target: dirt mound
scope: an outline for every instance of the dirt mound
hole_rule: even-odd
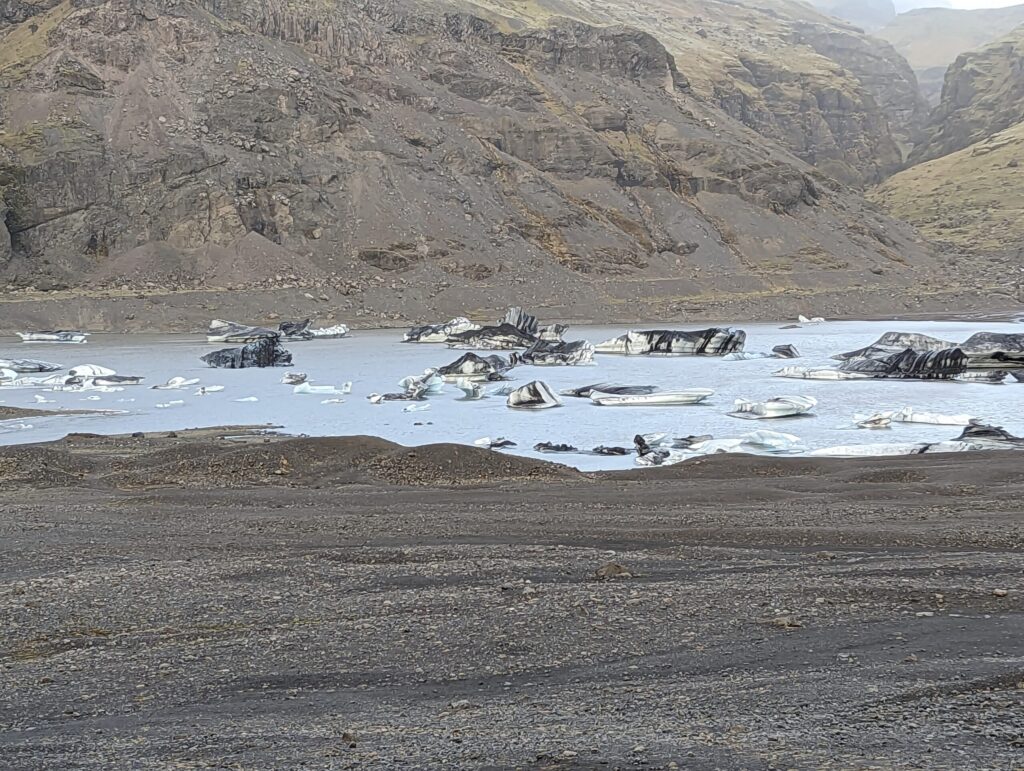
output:
[[[217,443],[183,444],[147,453],[111,460],[109,473],[104,476],[104,482],[119,487],[178,486],[194,488],[248,487],[265,484],[297,484],[313,486],[327,482],[341,483],[361,481],[360,468],[380,453],[394,450],[397,445],[378,438],[357,436],[316,439],[291,439],[260,444],[225,445],[223,441]]]
[[[579,472],[562,465],[509,455],[473,447],[451,444],[435,444],[412,448],[401,448],[382,453],[365,463],[365,471],[374,478],[390,484],[403,485],[460,486],[499,481],[580,478]]]
[[[77,485],[93,471],[94,465],[89,459],[78,457],[67,451],[39,446],[0,447],[0,488],[20,486],[30,484],[36,488],[59,487]]]

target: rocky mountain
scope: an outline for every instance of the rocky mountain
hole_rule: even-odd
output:
[[[944,8],[924,8],[899,15],[873,34],[892,44],[914,69],[923,94],[930,104],[936,105],[940,98],[946,71],[961,54],[978,49],[1002,37],[1019,25],[1024,24],[1024,4],[1004,8],[968,10]]]
[[[996,42],[959,56],[947,74],[940,105],[935,110],[926,131],[926,139],[913,155],[917,164],[889,179],[871,193],[871,198],[891,213],[918,226],[933,241],[951,246],[974,258],[977,266],[987,262],[990,268],[1000,265],[978,255],[1003,255],[1011,259],[1006,270],[1015,281],[1024,249],[1024,54],[1024,27],[1018,27],[1013,33]]]
[[[508,29],[536,27],[559,17],[570,17],[593,25],[624,24],[640,28],[661,40],[678,61],[694,93],[710,101],[736,119],[839,180],[853,185],[873,184],[901,167],[904,153],[912,146],[929,113],[909,65],[890,45],[794,0],[658,0],[605,2],[601,0],[462,0],[462,5]]]
[[[217,0],[67,0],[0,3],[0,274],[6,281],[3,323],[146,329],[191,326],[213,315],[263,320],[275,312],[374,324],[462,312],[485,314],[514,300],[568,318],[628,318],[721,313],[773,316],[791,312],[795,292],[826,314],[914,306],[949,282],[915,231],[869,208],[856,194],[722,110],[729,98],[707,100],[709,58],[673,57],[656,37],[635,27],[594,25],[566,18],[514,25],[491,10],[444,2]],[[844,97],[846,86],[870,105],[870,94],[834,62],[831,81],[811,86],[805,73],[760,69],[771,45],[767,38],[753,46],[737,76],[735,112],[756,122],[746,109],[789,94],[796,118],[835,139],[825,114],[837,120],[859,104]],[[809,40],[820,22],[786,25],[791,40]],[[702,23],[709,41],[727,33],[707,12]],[[851,136],[874,120],[856,113],[849,117]],[[823,60],[808,41],[793,43],[811,61]],[[872,137],[858,138],[868,159]]]
[[[895,18],[897,13],[896,8],[892,0],[811,0],[811,4],[823,12],[834,17],[853,23],[868,31],[874,31],[881,28]]]
[[[940,102],[932,114],[923,140],[910,157],[914,163],[937,158],[958,151],[1015,125],[1024,119],[1024,26],[1019,26],[1009,34],[995,42],[959,56],[947,72]]]

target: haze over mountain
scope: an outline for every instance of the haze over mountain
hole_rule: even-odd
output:
[[[963,10],[928,8],[899,15],[874,33],[893,44],[913,67],[925,98],[934,106],[939,100],[947,68],[963,53],[979,48],[1005,35],[1024,22],[1024,4],[1018,4],[1003,8],[980,10]]]

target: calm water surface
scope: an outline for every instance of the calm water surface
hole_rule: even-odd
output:
[[[518,384],[541,378],[556,390],[601,382],[657,385],[666,389],[708,387],[717,392],[705,405],[661,408],[596,407],[587,400],[565,398],[563,408],[533,412],[508,410],[502,396],[469,403],[456,400],[462,393],[450,385],[444,394],[429,398],[430,410],[404,414],[405,401],[371,405],[364,397],[371,392],[397,391],[400,378],[451,362],[463,354],[440,345],[403,345],[400,330],[356,332],[348,339],[291,343],[294,365],[288,369],[212,370],[198,357],[224,345],[210,345],[200,336],[93,335],[86,345],[21,344],[14,338],[0,339],[0,358],[37,358],[67,365],[100,364],[124,375],[145,375],[145,384],[114,393],[93,394],[0,389],[0,404],[19,407],[122,410],[126,414],[49,417],[0,422],[0,445],[59,439],[69,432],[120,433],[161,431],[232,424],[274,424],[295,435],[376,435],[408,446],[442,442],[470,443],[483,436],[504,436],[518,443],[518,454],[542,457],[531,449],[539,441],[563,442],[588,449],[601,444],[629,446],[635,433],[668,432],[673,436],[711,434],[718,438],[735,437],[756,429],[769,429],[799,435],[810,450],[840,444],[944,440],[958,436],[959,428],[905,424],[886,431],[849,430],[854,415],[907,406],[943,413],[969,413],[1024,436],[1024,384],[991,385],[910,381],[811,382],[774,378],[770,374],[786,365],[833,366],[829,355],[865,346],[887,330],[920,332],[959,342],[978,331],[1024,332],[1024,324],[1003,322],[886,322],[836,322],[783,331],[782,324],[739,324],[748,333],[746,351],[767,351],[777,344],[793,343],[804,356],[799,360],[724,361],[714,358],[660,358],[601,356],[589,367],[519,367],[511,372]],[[736,398],[764,399],[779,395],[810,395],[820,401],[814,417],[769,421],[743,421],[726,416]],[[338,385],[352,380],[353,391],[342,404],[322,404],[324,396],[295,394],[279,381],[285,371],[305,371],[316,385]],[[197,397],[194,387],[183,391],[158,391],[147,388],[176,376],[201,378],[201,385],[223,385],[224,392]],[[555,459],[585,469],[630,467],[633,459],[559,455]],[[625,332],[628,327],[574,327],[565,338],[597,342]],[[186,404],[161,410],[155,405],[181,399]],[[37,405],[35,394],[42,394],[54,403]],[[672,325],[682,329],[707,325]],[[256,396],[257,402],[235,401]]]

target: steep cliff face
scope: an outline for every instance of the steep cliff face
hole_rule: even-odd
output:
[[[811,292],[840,304],[903,285],[922,292],[942,281],[913,231],[879,214],[783,149],[772,145],[694,96],[686,73],[653,36],[629,27],[595,27],[572,21],[511,31],[448,6],[381,2],[296,3],[162,0],[64,1],[0,32],[0,181],[11,245],[2,273],[11,285],[70,291],[72,297],[161,295],[149,311],[174,305],[176,292],[208,297],[187,304],[191,318],[227,311],[257,294],[296,293],[347,319],[394,319],[499,307],[513,300],[554,308],[564,315],[662,315],[747,301],[768,307],[791,291]]]
[[[959,56],[947,72],[940,103],[931,116],[925,140],[911,155],[912,162],[920,162],[940,157],[960,150],[1019,123],[1024,115],[1024,25],[1003,38],[980,49]]]
[[[602,2],[595,0],[462,0],[464,6],[490,14],[503,25],[541,25],[560,15],[598,24],[620,23],[638,26],[661,40],[676,57],[680,69],[697,94],[712,101],[735,118],[841,181],[858,185],[876,182],[901,166],[902,148],[912,142],[928,113],[917,93],[915,76],[891,47],[840,21],[826,17],[803,3],[786,0],[752,0],[748,3],[725,0],[662,0]]]
[[[1003,8],[965,10],[946,8],[922,8],[897,16],[884,27],[874,32],[876,36],[890,42],[914,69],[924,97],[933,106],[939,101],[946,71],[961,54],[978,49],[1002,37],[1019,25],[1024,24],[1024,4]]]
[[[1024,165],[1024,28],[1019,28],[1012,34],[983,48],[960,56],[947,74],[940,105],[933,114],[926,132],[927,138],[911,157],[917,164],[887,180],[870,195],[891,213],[919,226],[929,238],[977,255],[1008,255],[1018,261],[1011,274],[1019,272],[1019,260],[1024,251],[1024,184],[1021,170]]]
[[[921,139],[922,130],[928,118],[929,108],[921,93],[915,74],[905,59],[890,45],[880,40],[868,38],[852,30],[828,24],[802,22],[794,24],[795,41],[811,46],[819,54],[839,64],[854,76],[864,89],[872,96],[887,124],[888,133],[900,148],[900,162]],[[885,175],[895,170],[887,144],[879,149],[880,174]]]

